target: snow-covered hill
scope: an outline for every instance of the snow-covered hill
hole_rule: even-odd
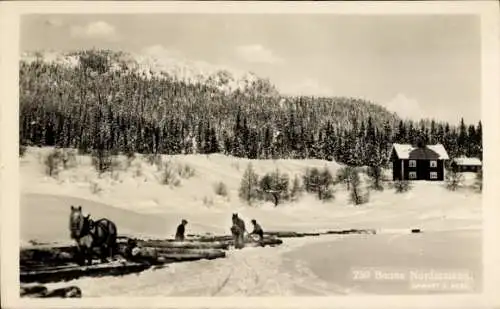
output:
[[[191,84],[202,84],[219,89],[221,91],[227,93],[239,90],[243,92],[253,89],[266,90],[267,94],[276,95],[278,90],[272,85],[268,79],[262,78],[251,72],[247,72],[225,66],[214,65],[201,61],[193,61],[174,54],[160,53],[156,53],[152,51],[141,53],[118,52],[99,50],[100,51],[90,50],[97,54],[104,55],[108,58],[111,71],[121,69],[126,67],[128,71],[138,73],[147,78],[168,78]],[[23,52],[20,60],[29,63],[37,60],[46,63],[57,64],[72,68],[77,67],[80,63],[80,55],[90,51],[69,52],[53,51],[44,50],[44,51]]]

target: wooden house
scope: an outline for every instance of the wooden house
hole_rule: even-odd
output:
[[[393,144],[391,155],[392,168],[393,172],[393,180],[417,180],[440,181],[444,181],[445,165],[445,161],[449,159],[448,153],[442,144],[426,145],[420,143],[417,147],[409,144]]]
[[[482,163],[480,159],[475,157],[459,157],[452,160],[451,166],[455,171],[460,172],[478,172],[482,167]]]

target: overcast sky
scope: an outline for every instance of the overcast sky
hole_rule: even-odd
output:
[[[129,15],[35,15],[24,17],[21,26],[21,47],[22,51],[38,49],[69,50],[98,47],[129,51],[181,56],[185,58],[252,71],[261,76],[268,77],[284,93],[296,94],[348,96],[365,98],[389,108],[404,117],[430,117],[455,123],[462,117],[469,123],[480,120],[481,62],[479,18],[471,16],[365,16],[301,15],[199,15],[179,14]]]

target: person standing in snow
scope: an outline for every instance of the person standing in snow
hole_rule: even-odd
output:
[[[185,226],[186,226],[188,222],[184,219],[182,219],[181,223],[177,228],[176,234],[175,236],[175,240],[178,241],[184,241],[185,237]]]

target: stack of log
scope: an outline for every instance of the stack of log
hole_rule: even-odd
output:
[[[227,249],[234,245],[232,237],[227,235],[220,236],[210,235],[188,235],[187,239],[181,242],[170,239],[136,239],[122,236],[118,238],[118,258],[109,263],[100,263],[96,254],[97,259],[91,266],[83,266],[75,264],[77,251],[74,245],[40,245],[20,249],[20,282],[25,283],[31,283],[35,282],[42,283],[71,280],[84,276],[100,276],[121,275],[143,271],[153,266],[158,267],[171,263],[209,259],[225,258]],[[264,239],[260,241],[247,240],[245,247],[266,246],[278,246],[284,242],[279,238],[316,236],[330,234],[374,234],[375,230],[343,230],[317,233],[302,233],[283,231],[265,233]],[[80,297],[66,295],[81,295],[77,288],[71,287],[50,291],[42,286],[21,289],[21,295],[33,297]]]
[[[120,242],[126,246],[122,254],[130,260],[137,261],[144,261],[153,264],[160,264],[185,261],[192,261],[202,259],[209,259],[224,258],[226,255],[224,250],[228,250],[233,244],[233,239],[229,236],[196,236],[181,242],[172,240],[154,239],[143,240],[139,239],[130,240]],[[248,241],[245,247],[264,246],[276,246],[282,244],[282,240],[274,237],[266,237],[260,242],[254,242]]]

